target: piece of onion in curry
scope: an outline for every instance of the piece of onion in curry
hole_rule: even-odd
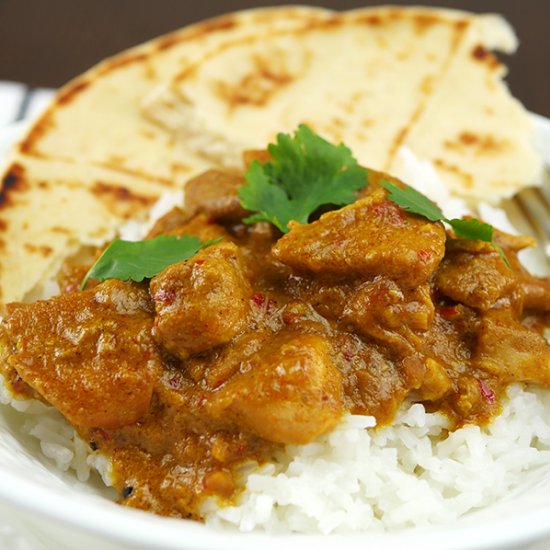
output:
[[[210,171],[188,182],[185,209],[175,209],[158,221],[149,235],[193,235],[205,240],[222,237],[222,241],[203,249],[189,260],[174,264],[144,284],[111,280],[77,290],[87,268],[66,267],[58,274],[62,295],[32,304],[9,304],[1,329],[1,369],[15,392],[40,398],[58,408],[83,438],[112,458],[114,482],[125,504],[171,516],[200,518],[201,503],[207,495],[228,503],[238,492],[238,467],[248,460],[270,461],[282,444],[304,444],[335,427],[345,413],[374,415],[379,425],[390,422],[405,399],[423,403],[429,410],[445,412],[457,427],[465,423],[484,424],[498,413],[508,385],[515,382],[535,383],[550,388],[550,348],[541,334],[550,305],[550,282],[529,275],[517,260],[517,251],[533,244],[531,239],[496,232],[495,240],[505,253],[508,265],[491,243],[457,239],[442,226],[406,212],[387,199],[376,172],[369,172],[371,182],[352,205],[327,212],[308,225],[293,223],[285,236],[266,223],[247,225],[236,192],[244,179],[236,174]]]

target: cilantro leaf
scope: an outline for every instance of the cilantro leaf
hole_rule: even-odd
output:
[[[266,174],[262,165],[257,161],[253,161],[249,169],[245,175],[245,179],[249,183],[242,186],[239,190],[239,197],[244,208],[257,212],[243,220],[246,223],[253,223],[263,221],[267,221],[278,227],[281,231],[285,232],[281,220],[286,219],[289,209],[289,203],[287,195],[283,188],[272,184]]]
[[[475,219],[444,219],[452,228],[456,236],[459,237],[472,240],[480,240],[491,243],[493,238],[493,226]]]
[[[504,260],[506,264],[510,267],[510,263],[501,247],[493,242],[493,228],[492,226],[477,219],[450,219],[446,218],[440,208],[427,197],[413,188],[405,184],[402,188],[386,180],[381,180],[380,185],[388,191],[388,199],[404,209],[408,212],[422,216],[433,222],[437,221],[441,221],[450,225],[457,237],[473,240],[480,240],[490,243]]]
[[[344,144],[334,145],[317,135],[307,125],[300,125],[293,137],[287,134],[279,134],[275,144],[269,144],[268,151],[274,160],[262,164],[255,160],[245,175],[246,184],[239,189],[239,196],[242,207],[254,213],[243,221],[247,223],[267,221],[275,225],[285,234],[288,230],[287,223],[293,220],[303,223],[307,223],[311,214],[321,206],[331,204],[341,206],[352,203],[355,199],[355,192],[367,185],[367,172],[358,165],[350,150]]]
[[[212,240],[201,243],[199,237],[181,236],[183,237],[162,235],[152,239],[141,241],[134,241],[115,240],[110,244],[86,274],[81,285],[81,291],[85,288],[89,279],[94,278],[103,281],[110,278],[140,282],[145,278],[150,278],[156,275],[171,264],[190,258],[203,248],[220,241],[221,239]]]
[[[427,197],[410,186],[405,186],[403,189],[392,183],[386,180],[381,180],[380,185],[389,192],[387,198],[408,212],[420,215],[433,222],[440,221],[445,219],[443,213],[439,207]]]

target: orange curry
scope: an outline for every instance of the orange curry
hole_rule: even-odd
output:
[[[62,294],[46,301],[10,304],[0,330],[0,365],[14,392],[44,400],[58,409],[93,448],[105,452],[112,460],[114,481],[122,503],[168,516],[200,518],[201,503],[207,495],[229,503],[239,490],[237,467],[247,461],[268,462],[283,443],[304,444],[335,427],[345,413],[374,415],[379,424],[389,423],[406,398],[447,414],[456,426],[466,423],[484,424],[498,413],[508,384],[527,381],[550,388],[550,352],[541,330],[550,307],[550,282],[527,274],[515,254],[533,241],[496,232],[495,241],[505,252],[509,266],[490,243],[456,239],[442,225],[405,212],[386,198],[386,191],[377,184],[382,175],[369,170],[370,185],[358,194],[356,203],[320,214],[308,225],[291,222],[291,230],[284,236],[267,223],[247,225],[236,193],[243,176],[211,170],[188,183],[185,209],[175,209],[158,221],[148,238],[161,234],[198,236],[203,240],[224,238],[185,261],[172,265],[147,282],[95,281],[84,291],[77,290],[89,266],[65,265],[58,277]]]

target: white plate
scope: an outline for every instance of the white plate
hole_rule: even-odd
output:
[[[297,549],[307,546],[321,550],[342,547],[347,549],[372,548],[419,550],[462,550],[517,549],[542,550],[550,548],[550,466],[527,476],[524,486],[503,502],[444,527],[410,530],[399,533],[343,536],[274,536],[216,532],[198,523],[161,517],[116,505],[94,494],[94,490],[57,471],[37,450],[36,444],[21,437],[17,430],[15,413],[2,406],[0,417],[0,548],[8,550],[53,550],[97,548],[108,550],[130,548],[211,550],[221,548],[228,550],[264,550]],[[550,120],[535,115],[538,145],[550,165]],[[24,125],[18,124],[0,130],[0,160],[5,158],[11,144],[24,130]]]

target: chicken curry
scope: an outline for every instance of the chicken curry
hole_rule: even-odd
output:
[[[406,398],[447,415],[455,426],[486,423],[499,412],[508,384],[525,381],[550,388],[550,349],[542,334],[550,304],[550,281],[530,276],[517,260],[517,251],[533,244],[531,239],[495,232],[494,238],[505,257],[490,243],[458,238],[441,224],[407,212],[389,200],[379,178],[396,179],[368,170],[368,184],[347,207],[319,212],[310,224],[291,222],[285,235],[268,223],[243,224],[246,213],[237,197],[243,175],[212,170],[191,180],[186,187],[186,206],[173,210],[158,221],[147,237],[193,235],[204,241],[220,239],[187,260],[175,263],[141,283],[117,280],[93,281],[81,292],[80,284],[89,267],[67,263],[58,275],[61,295],[31,304],[10,303],[0,329],[1,370],[15,393],[42,399],[59,410],[94,450],[99,449],[111,459],[114,484],[122,503],[168,516],[201,518],[201,504],[208,495],[228,503],[239,492],[239,467],[249,461],[270,461],[282,444],[304,444],[335,427],[346,413],[373,415],[380,426],[390,422]]]

